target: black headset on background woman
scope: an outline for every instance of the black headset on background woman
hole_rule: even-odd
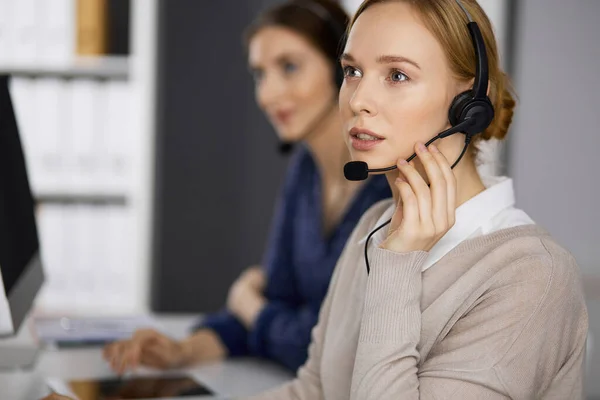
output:
[[[440,133],[425,144],[427,146],[437,140],[460,132],[465,134],[465,145],[460,155],[450,168],[454,168],[463,157],[473,136],[484,131],[491,123],[494,117],[494,108],[487,94],[488,89],[489,69],[484,39],[478,26],[460,0],[455,0],[468,19],[467,27],[470,33],[477,61],[473,88],[457,95],[453,100],[449,109],[448,117],[451,127]],[[346,164],[344,168],[345,179],[356,181],[367,179],[369,173],[390,171],[396,169],[396,165],[384,168],[369,169],[367,163],[360,161],[354,161]],[[369,241],[373,234],[390,223],[391,219],[375,229],[368,235],[364,248],[364,253],[367,273],[370,272],[367,250]],[[417,156],[414,152],[407,160],[409,162]]]
[[[323,5],[313,0],[307,0],[303,1],[296,1],[291,4],[297,7],[308,11],[317,17],[325,23],[332,36],[338,44],[338,48],[342,48],[347,28],[346,24],[343,24],[332,16],[330,11]],[[338,93],[343,83],[344,77],[344,73],[339,64],[338,54],[327,54],[334,68],[334,82]],[[331,107],[337,105],[337,97],[336,95],[333,104],[328,106],[318,114],[305,130],[302,136],[303,137],[313,131],[329,114]],[[279,146],[279,152],[282,154],[289,154],[293,149],[295,142],[289,141],[280,141]]]

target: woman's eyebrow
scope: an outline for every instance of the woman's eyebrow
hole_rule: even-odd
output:
[[[376,62],[381,64],[398,63],[408,63],[414,66],[418,69],[422,69],[421,68],[418,63],[408,58],[402,56],[392,55],[382,55],[377,57]],[[351,54],[347,53],[343,53],[340,58],[341,60],[351,62],[355,62],[355,58]]]
[[[411,64],[417,68],[417,69],[421,69],[418,63],[408,58],[402,56],[390,55],[382,55],[378,57],[377,58],[377,62],[380,63],[384,64],[393,63],[407,63]]]

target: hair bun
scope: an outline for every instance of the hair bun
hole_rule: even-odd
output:
[[[498,82],[497,89],[496,98],[491,100],[495,100],[495,116],[490,125],[482,134],[481,139],[484,140],[496,139],[501,140],[505,138],[511,124],[516,102],[510,89],[510,83],[507,77],[504,73],[501,73],[501,82]]]

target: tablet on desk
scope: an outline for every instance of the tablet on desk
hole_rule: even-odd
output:
[[[78,379],[74,380],[54,379],[49,379],[48,384],[52,390],[60,394],[67,395],[79,400],[111,400],[134,399],[181,398],[196,396],[210,396],[214,394],[211,390],[188,375],[174,375],[170,376],[146,376],[122,378]]]

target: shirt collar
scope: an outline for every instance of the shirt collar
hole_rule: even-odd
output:
[[[459,244],[477,231],[485,227],[498,213],[515,205],[515,199],[512,179],[503,176],[493,177],[481,177],[486,189],[458,207],[455,216],[455,224],[431,249],[423,267],[423,271],[427,269]],[[380,217],[373,229],[384,223],[392,217],[395,209],[395,204],[393,201]],[[383,228],[371,237],[372,245],[379,245],[387,236],[387,229]],[[370,231],[357,244],[364,245]]]

